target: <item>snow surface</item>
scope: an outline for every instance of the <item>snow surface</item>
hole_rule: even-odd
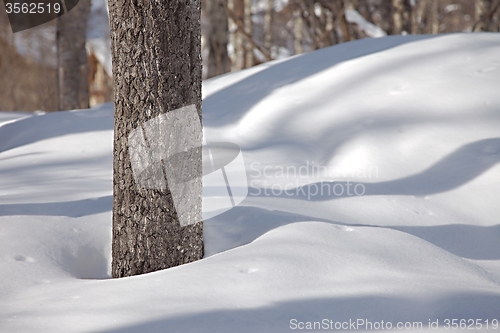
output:
[[[423,329],[407,331],[447,331],[444,319],[500,320],[500,205],[500,93],[500,35],[487,33],[428,36],[397,36],[351,42],[214,78],[203,83],[203,117],[206,140],[236,142],[243,150],[250,194],[239,206],[204,222],[205,260],[154,273],[122,279],[109,279],[111,230],[113,109],[110,103],[89,110],[39,114],[0,113],[0,332],[292,332],[290,320],[310,322],[326,319],[338,322],[361,319],[373,322],[423,322]],[[428,321],[439,321],[439,329],[429,329]],[[365,195],[352,194],[356,185]]]

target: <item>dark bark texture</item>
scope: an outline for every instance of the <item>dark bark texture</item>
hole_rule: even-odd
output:
[[[169,189],[146,189],[138,187],[134,179],[129,155],[128,138],[131,132],[149,120],[167,112],[194,104],[201,122],[201,46],[200,23],[201,8],[199,0],[171,0],[167,1],[135,0],[109,0],[112,51],[115,113],[113,183],[114,188],[112,262],[112,277],[121,277],[141,274],[171,267],[197,260],[203,257],[202,222],[181,227],[175,208],[172,195]],[[199,164],[201,170],[201,154]]]
[[[86,41],[86,29],[88,18],[90,11],[90,0],[80,0],[76,6],[66,14],[58,18],[57,27],[58,72],[58,110],[64,110],[89,108],[88,58],[85,45]]]

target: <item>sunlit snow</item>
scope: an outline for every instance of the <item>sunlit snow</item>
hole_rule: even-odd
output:
[[[500,318],[500,93],[500,35],[487,33],[388,37],[350,42],[204,81],[203,124],[207,142],[231,142],[241,146],[250,194],[240,205],[204,222],[205,259],[192,264],[130,278],[109,279],[111,247],[113,105],[107,104],[86,110],[41,114],[0,112],[0,332],[117,332],[290,332],[298,322],[346,322],[358,320],[393,323],[422,322],[422,331],[447,332],[445,319],[481,320],[483,332]],[[428,327],[438,320],[438,329]]]

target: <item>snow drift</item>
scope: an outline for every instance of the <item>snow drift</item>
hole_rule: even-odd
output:
[[[500,319],[500,209],[497,202],[500,191],[500,70],[498,34],[457,34],[433,36],[401,36],[351,42],[204,81],[203,118],[206,140],[237,143],[242,149],[250,194],[239,206],[204,222],[205,260],[167,270],[113,281],[109,278],[112,190],[112,146],[113,112],[111,103],[93,109],[40,115],[0,113],[0,238],[0,332],[287,332],[306,323],[332,323],[316,331],[335,330],[335,324],[358,320],[391,323],[393,329],[421,323],[412,329],[422,331],[448,331],[446,319],[479,320],[482,332]],[[359,330],[373,330],[368,326],[359,326]],[[437,321],[437,329],[428,326]]]

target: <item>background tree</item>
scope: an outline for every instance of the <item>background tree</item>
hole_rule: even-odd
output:
[[[208,46],[209,50],[208,57],[208,69],[207,78],[225,73],[231,71],[231,64],[227,50],[228,40],[228,20],[226,8],[227,4],[227,0],[207,0],[207,8],[209,21]]]
[[[229,0],[228,5],[228,10],[230,22],[231,30],[231,41],[233,49],[233,59],[231,60],[232,66],[232,71],[236,71],[245,68],[245,53],[244,38],[242,33],[244,30],[243,22],[244,18],[244,0]]]
[[[264,48],[269,52],[271,51],[272,41],[272,19],[273,5],[273,1],[271,0],[266,0],[265,3],[264,25],[263,29],[264,31]]]
[[[377,36],[396,34],[428,34],[435,33],[500,31],[500,0],[280,0],[252,0],[249,11],[250,0],[203,0],[204,6],[202,31],[203,35],[203,74],[205,78],[225,72],[227,54],[230,58],[231,70],[238,70],[270,60],[287,57],[293,54],[305,52],[352,40],[374,36],[355,19],[360,17],[380,30]],[[61,82],[56,78],[57,64],[55,20],[34,28],[13,34],[3,6],[0,7],[0,87],[0,110],[41,110],[50,111],[58,109],[58,86],[61,85],[61,92],[70,85]],[[110,100],[111,71],[107,71],[107,76],[102,72],[103,56],[96,58],[90,54],[90,99],[92,105]],[[77,65],[68,65],[60,79],[79,72],[78,67],[84,65],[81,60],[73,61],[70,56],[63,56],[62,60],[67,59]],[[92,0],[92,18],[96,7],[104,8],[105,0]],[[87,98],[71,97],[68,102],[76,102]],[[74,44],[76,34],[68,33],[69,40]],[[229,35],[227,47],[223,46],[226,33]],[[77,19],[68,23],[81,23],[85,19]],[[61,108],[79,108],[83,105],[75,105]],[[69,18],[75,9],[63,17]],[[228,9],[224,14],[223,1]],[[105,21],[109,21],[105,9]],[[76,88],[69,92],[80,91]]]
[[[500,4],[500,1],[496,0],[477,0],[475,4],[475,15],[476,23],[474,27],[474,31],[487,31],[494,32],[499,31],[500,25],[495,20],[495,14],[499,8]]]
[[[57,56],[58,70],[57,74],[58,86],[58,110],[66,110],[88,108],[89,102],[88,62],[86,48],[86,30],[88,18],[90,10],[90,0],[80,0],[74,8],[64,15],[57,19]]]
[[[244,29],[245,33],[249,36],[253,36],[252,10],[252,0],[244,0]],[[254,47],[248,38],[245,42],[245,68],[253,67],[254,63],[254,50],[253,52]]]
[[[302,15],[300,11],[296,11],[294,15],[295,16],[294,27],[294,54],[299,54],[303,53],[303,20]]]
[[[392,34],[400,34],[404,31],[409,32],[411,31],[410,25],[411,5],[409,0],[392,0],[392,6],[391,10],[392,14]]]
[[[173,202],[172,194],[168,187],[163,190],[138,188],[131,169],[131,157],[129,153],[128,138],[131,131],[148,121],[170,111],[194,104],[201,119],[200,0],[139,1],[109,0],[113,70],[115,115],[113,180],[114,192],[113,215],[112,277],[121,277],[145,273],[178,265],[199,259],[203,257],[202,222],[181,227]],[[198,165],[201,170],[201,154]],[[155,140],[148,139],[150,144]]]

